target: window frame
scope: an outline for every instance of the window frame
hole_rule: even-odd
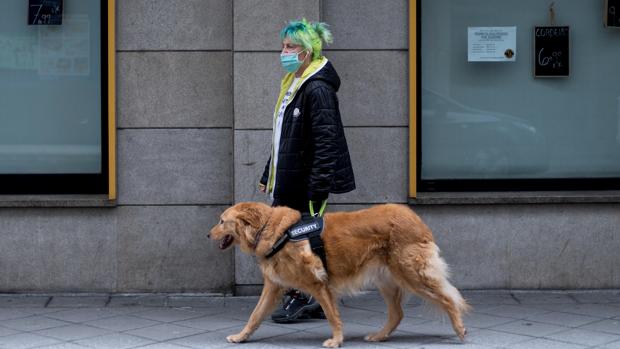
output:
[[[101,25],[100,29],[101,79],[101,172],[97,174],[0,174],[0,195],[64,195],[68,194],[107,195],[108,200],[116,200],[116,158],[115,71],[115,0],[100,0]]]
[[[409,0],[409,111],[409,197],[415,199],[419,193],[446,192],[516,192],[539,191],[620,191],[620,177],[578,178],[483,179],[455,179],[423,180],[421,176],[422,147],[421,140],[422,129],[421,124],[422,106],[421,93],[422,89],[421,82],[421,17],[422,13],[421,0]]]

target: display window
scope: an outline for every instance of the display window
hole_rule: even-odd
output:
[[[114,179],[114,31],[113,1],[99,0],[3,0],[0,15],[0,117],[0,194],[108,194],[111,198],[115,198]]]
[[[558,0],[551,4],[533,0],[513,2],[499,2],[491,0],[419,0],[411,2],[410,20],[411,163],[410,174],[412,179],[410,196],[415,197],[417,192],[450,191],[604,190],[620,189],[620,86],[618,82],[620,55],[620,31],[608,23],[609,1],[584,1]]]

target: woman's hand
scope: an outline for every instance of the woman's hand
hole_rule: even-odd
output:
[[[266,191],[266,185],[262,183],[259,183],[258,186],[258,190],[263,193],[267,192]]]

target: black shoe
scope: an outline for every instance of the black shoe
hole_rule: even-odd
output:
[[[318,302],[311,296],[306,296],[299,291],[295,291],[285,298],[284,302],[282,307],[273,313],[271,317],[274,322],[279,323],[290,323],[300,319],[319,318],[324,318],[324,315]]]

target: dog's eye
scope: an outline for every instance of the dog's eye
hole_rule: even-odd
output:
[[[219,224],[223,224],[225,222],[221,219],[220,218]]]

